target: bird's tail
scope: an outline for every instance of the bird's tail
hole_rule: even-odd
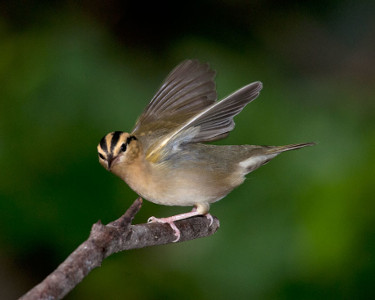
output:
[[[265,147],[266,153],[271,154],[278,154],[286,151],[299,149],[308,146],[312,146],[316,144],[314,142],[310,142],[308,143],[292,144],[281,146],[269,146]]]
[[[252,146],[248,146],[250,151],[249,156],[244,160],[239,163],[240,166],[246,174],[251,172],[256,169],[265,164],[275,157],[279,154],[286,151],[299,149],[304,147],[311,146],[315,145],[315,143],[311,142],[310,143],[292,144],[281,146],[258,146],[256,147]]]

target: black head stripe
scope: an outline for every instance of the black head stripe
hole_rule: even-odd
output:
[[[121,131],[115,131],[112,136],[111,143],[111,151],[112,153],[115,146],[116,146],[120,137],[122,133]]]
[[[100,146],[102,150],[106,153],[108,153],[107,145],[106,140],[106,136],[104,136],[101,140],[100,142]]]
[[[134,136],[129,136],[126,141],[127,146],[132,140],[136,140],[138,139]]]

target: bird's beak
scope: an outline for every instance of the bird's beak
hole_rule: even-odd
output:
[[[111,168],[111,166],[114,160],[114,157],[110,156],[109,156],[107,160],[108,161],[107,168],[108,172]]]
[[[112,166],[114,165],[117,160],[118,160],[119,156],[113,156],[115,157],[110,156],[109,155],[108,160],[107,170],[110,171]]]

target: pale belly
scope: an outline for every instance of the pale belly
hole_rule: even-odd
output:
[[[169,172],[154,170],[153,174],[144,174],[143,178],[128,178],[125,180],[130,187],[142,197],[151,202],[162,205],[181,206],[191,206],[203,203],[212,203],[221,199],[227,195],[234,187],[240,184],[242,180],[234,184],[231,179],[224,175],[218,176],[214,174],[185,170],[182,172],[173,171]]]

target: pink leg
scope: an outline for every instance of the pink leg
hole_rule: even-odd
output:
[[[176,238],[177,239],[172,242],[176,242],[180,240],[181,235],[179,230],[173,222],[185,219],[202,214],[196,211],[195,207],[191,212],[179,214],[177,215],[165,218],[157,218],[153,216],[148,219],[148,223],[158,222],[159,223],[165,223],[169,224],[174,231]],[[213,222],[213,217],[208,213],[204,215],[210,220],[210,225],[208,226],[211,226]]]

